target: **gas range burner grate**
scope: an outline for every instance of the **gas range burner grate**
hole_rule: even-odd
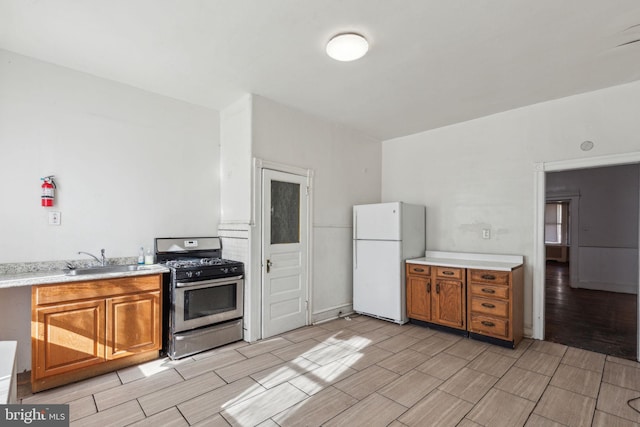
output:
[[[166,261],[165,266],[172,268],[187,268],[205,266],[216,266],[229,264],[235,262],[219,258],[197,258],[195,259],[184,259],[172,260]]]

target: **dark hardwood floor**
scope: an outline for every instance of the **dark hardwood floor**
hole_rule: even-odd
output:
[[[545,308],[545,340],[628,359],[636,360],[637,340],[637,295],[627,294],[603,291],[570,288],[568,264],[552,262],[546,263]]]

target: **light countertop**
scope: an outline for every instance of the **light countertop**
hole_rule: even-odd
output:
[[[167,267],[157,264],[143,266],[140,270],[133,271],[104,273],[75,275],[66,275],[64,271],[60,270],[41,271],[15,274],[0,274],[0,289],[5,288],[57,283],[69,283],[81,281],[107,279],[112,278],[138,276],[163,273],[171,271]]]
[[[523,256],[509,255],[481,254],[472,253],[429,251],[425,251],[425,257],[406,260],[407,263],[458,268],[463,268],[480,269],[502,271],[510,271],[523,265],[524,261]]]

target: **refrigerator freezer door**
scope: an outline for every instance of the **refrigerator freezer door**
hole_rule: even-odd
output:
[[[397,241],[361,240],[354,240],[354,272],[353,305],[354,311],[391,320],[397,323],[406,323],[406,308],[404,287],[402,281],[401,242]]]
[[[386,203],[354,206],[353,213],[353,227],[354,239],[377,240],[401,240],[401,203],[395,202],[393,203]]]

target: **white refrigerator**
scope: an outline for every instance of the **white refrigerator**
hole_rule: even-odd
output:
[[[353,308],[355,312],[402,324],[407,322],[406,307],[405,272],[405,260],[424,256],[425,248],[425,232],[426,210],[424,206],[407,204],[399,202],[359,205],[353,207]]]

